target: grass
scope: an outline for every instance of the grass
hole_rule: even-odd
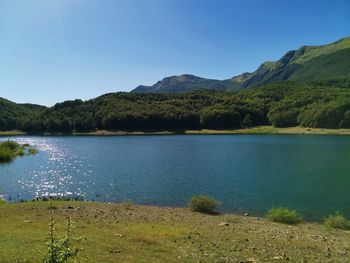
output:
[[[10,131],[0,131],[0,136],[13,136],[24,135],[27,133],[17,130],[12,130]]]
[[[256,126],[254,127],[238,129],[214,130],[209,129],[193,130],[177,131],[179,130],[171,131],[173,130],[165,131],[116,131],[100,130],[92,132],[80,132],[72,133],[72,135],[80,136],[84,135],[89,136],[126,136],[133,135],[137,136],[142,135],[172,135],[176,134],[195,135],[208,135],[212,134],[216,135],[225,134],[306,134],[329,135],[350,135],[350,129],[332,129],[316,128],[294,127],[281,128],[270,126]],[[26,133],[19,131],[10,131],[6,132],[0,132],[0,136],[25,135]],[[63,135],[61,134],[49,133],[41,134],[42,135]]]
[[[29,155],[33,155],[39,152],[35,149],[36,148],[31,147],[27,144],[22,145],[14,141],[9,140],[0,143],[0,163],[3,163],[10,162],[19,156]]]
[[[338,212],[334,215],[331,215],[327,216],[324,220],[324,225],[328,228],[333,228],[337,229],[350,230],[350,221]]]
[[[269,219],[274,222],[276,222],[288,224],[298,224],[302,222],[303,221],[302,216],[298,214],[295,210],[291,210],[287,208],[283,207],[274,207],[269,210],[266,216]]]
[[[27,151],[28,155],[34,155],[38,153],[38,150],[32,147],[29,147],[28,149],[28,153]]]
[[[126,209],[122,204],[114,204],[73,201],[53,201],[54,209],[53,211],[58,233],[64,233],[67,215],[75,222],[74,237],[83,237],[79,243],[80,251],[80,260],[87,263],[98,262],[221,262],[277,262],[274,257],[281,257],[280,262],[342,262],[348,262],[350,235],[345,231],[327,230],[323,225],[306,223],[291,227],[284,224],[276,224],[263,218],[248,217],[236,215],[212,215],[196,213],[184,208],[167,208],[133,205],[130,209]],[[41,262],[47,250],[47,246],[50,218],[49,201],[38,201],[12,204],[8,203],[0,205],[0,261],[4,263],[11,262]],[[220,225],[227,221],[229,225]]]
[[[350,38],[345,38],[340,41],[330,44],[326,45],[309,47],[306,53],[302,56],[296,60],[292,62],[298,64],[303,64],[322,55],[326,55],[331,53],[349,48],[350,48]]]
[[[259,126],[243,129],[221,130],[210,130],[206,129],[200,130],[189,130],[185,131],[185,134],[204,134],[208,135],[213,134],[302,134],[333,135],[350,135],[350,129],[333,129],[315,128],[295,127],[281,128],[270,126]]]
[[[24,155],[24,146],[21,145],[13,141],[5,141],[0,143],[0,162],[8,162],[14,159],[15,157]]]

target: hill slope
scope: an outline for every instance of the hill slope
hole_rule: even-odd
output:
[[[0,98],[0,131],[15,129],[17,128],[17,122],[18,122],[20,118],[25,118],[33,115],[34,114],[41,112],[45,107],[37,105],[31,104],[17,104],[3,98]]]
[[[303,46],[297,50],[293,50],[286,53],[282,58],[277,61],[267,62],[263,63],[257,70],[251,73],[245,73],[226,80],[219,80],[207,79],[189,75],[185,75],[168,77],[158,82],[152,86],[139,86],[131,92],[167,92],[171,93],[186,92],[198,90],[208,90],[231,91],[269,83],[281,80],[290,80],[304,82],[346,79],[350,79],[350,37],[348,37],[327,45],[315,46]]]
[[[254,73],[246,73],[232,78],[233,82],[239,83],[242,88],[255,86],[280,80],[309,81],[322,81],[331,79],[350,78],[350,38],[345,38],[328,45],[316,46],[303,46],[297,50],[289,51],[279,60],[275,62],[264,62]]]
[[[321,128],[350,128],[350,89],[343,87],[349,83],[335,81],[329,82],[307,83],[303,84],[289,81],[281,81],[235,92],[221,92],[205,91],[185,93],[111,93],[86,101],[76,100],[59,103],[52,107],[40,111],[36,114],[24,108],[25,106],[7,102],[9,107],[7,111],[16,113],[18,117],[15,120],[17,130],[39,133],[44,132],[84,132],[98,130],[137,131],[147,131],[215,129],[229,129],[273,124],[278,127],[293,127],[297,126]],[[9,113],[8,116],[14,116]]]

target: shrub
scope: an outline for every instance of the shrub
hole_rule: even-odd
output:
[[[28,155],[34,155],[38,153],[38,150],[34,148],[30,147],[29,149],[28,147]]]
[[[10,162],[18,156],[30,155],[34,155],[39,152],[35,149],[36,148],[31,147],[30,148],[28,144],[21,145],[16,142],[8,140],[9,141],[0,142],[0,163],[3,163]]]
[[[298,214],[295,210],[291,210],[287,208],[283,207],[272,207],[268,212],[266,216],[269,219],[274,222],[278,222],[288,224],[297,224],[302,222],[302,216]]]
[[[334,215],[331,215],[327,216],[324,220],[324,225],[328,228],[334,228],[339,229],[350,230],[350,221],[346,219],[343,215],[338,212]]]
[[[214,213],[214,211],[217,207],[219,204],[220,203],[216,200],[205,195],[200,195],[192,197],[189,203],[189,207],[192,211],[204,213]]]
[[[67,230],[66,234],[59,237],[56,236],[56,224],[53,218],[53,210],[52,199],[50,202],[51,218],[50,223],[49,242],[47,242],[48,249],[44,256],[43,263],[77,263],[77,260],[79,249],[75,247],[73,243],[79,242],[81,240],[72,238],[72,222],[68,216],[67,221]]]

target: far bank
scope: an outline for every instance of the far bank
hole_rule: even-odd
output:
[[[0,136],[12,136],[35,135],[49,136],[52,135],[62,135],[85,136],[130,136],[153,135],[218,135],[241,134],[292,134],[315,135],[350,135],[350,129],[335,129],[317,128],[295,127],[280,128],[272,126],[259,126],[255,127],[238,129],[228,129],[216,130],[212,129],[190,130],[172,130],[150,131],[124,131],[104,130],[100,130],[89,132],[60,133],[29,133],[21,131],[16,130],[6,131],[0,131]]]

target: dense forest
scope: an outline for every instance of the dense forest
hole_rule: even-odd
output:
[[[278,127],[287,127],[296,126],[330,128],[350,128],[350,79],[338,79],[325,82],[302,84],[294,82],[277,82],[258,87],[235,92],[229,92],[207,91],[175,94],[159,93],[119,93],[107,94],[88,101],[75,100],[59,103],[50,108],[31,105],[16,104],[5,100],[0,100],[0,130],[9,130],[16,129],[24,131],[37,133],[48,132],[61,132],[65,133],[91,131],[99,129],[112,130],[166,130],[205,129],[229,129],[271,124]]]

